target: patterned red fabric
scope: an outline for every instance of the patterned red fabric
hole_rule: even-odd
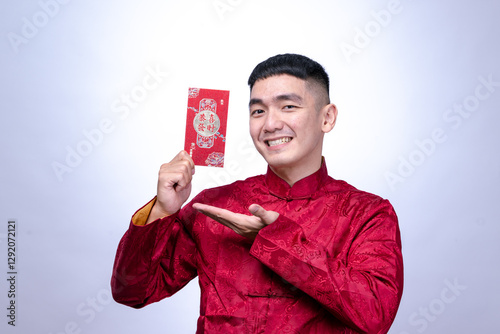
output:
[[[403,268],[400,237],[396,214],[388,201],[374,195],[360,191],[344,182],[329,177],[324,162],[320,170],[290,186],[269,169],[267,174],[254,177],[225,186],[203,191],[175,215],[164,218],[145,226],[131,225],[119,244],[112,279],[112,290],[115,301],[134,307],[141,307],[160,300],[173,294],[198,275],[201,289],[201,304],[197,333],[386,333],[395,318],[403,290]],[[281,214],[274,223],[262,229],[253,242],[192,209],[192,202],[201,202],[247,214],[249,205],[255,203]]]

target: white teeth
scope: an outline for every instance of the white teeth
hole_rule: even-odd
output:
[[[268,146],[274,146],[285,143],[291,141],[291,138],[289,137],[286,137],[275,140],[269,141],[268,142]]]

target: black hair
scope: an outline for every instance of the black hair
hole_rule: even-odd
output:
[[[327,96],[329,95],[329,77],[322,65],[311,59],[305,56],[297,54],[281,54],[271,57],[257,65],[252,72],[248,80],[248,84],[251,90],[258,79],[265,79],[272,76],[286,74],[305,80],[312,80],[318,83],[326,90]]]

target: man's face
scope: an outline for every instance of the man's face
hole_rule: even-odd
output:
[[[273,169],[294,169],[300,172],[315,172],[311,168],[319,168],[321,161],[322,144],[325,127],[325,120],[324,113],[316,108],[321,105],[321,94],[317,92],[318,88],[314,89],[315,85],[293,76],[283,74],[256,81],[251,92],[249,108],[250,112],[250,134],[257,149]]]

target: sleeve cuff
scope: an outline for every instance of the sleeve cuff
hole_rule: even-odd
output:
[[[136,226],[145,226],[148,219],[152,209],[156,201],[156,195],[154,198],[136,212],[132,217],[132,224]]]

